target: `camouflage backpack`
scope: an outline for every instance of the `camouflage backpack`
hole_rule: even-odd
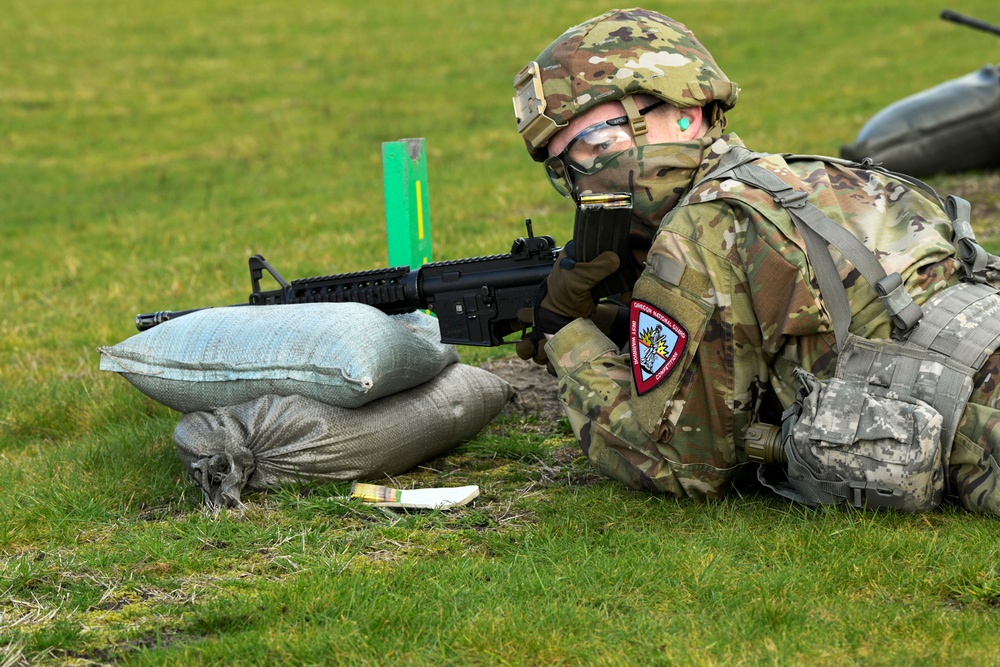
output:
[[[767,192],[787,211],[805,241],[807,254],[833,322],[839,354],[834,378],[818,380],[800,368],[796,374],[802,386],[793,405],[783,413],[781,428],[754,425],[747,431],[747,456],[763,463],[784,463],[786,479],[775,478],[773,468],[761,467],[757,478],[779,494],[807,504],[847,504],[857,507],[887,507],[905,511],[926,511],[939,505],[944,493],[950,452],[960,418],[973,389],[973,375],[1000,345],[1000,292],[985,283],[985,271],[1000,268],[1000,258],[988,254],[975,241],[969,221],[971,206],[961,198],[949,197],[943,205],[953,223],[956,244],[965,272],[965,281],[936,293],[920,308],[910,298],[898,273],[887,274],[875,256],[862,242],[807,201],[806,193],[791,188],[770,171],[752,163],[762,155],[736,146],[705,180],[734,179]],[[829,245],[836,247],[873,287],[893,320],[893,340],[867,340],[848,333],[852,312],[833,260]],[[817,159],[866,168],[872,166],[813,156],[786,156],[785,160]],[[894,174],[916,186],[932,191],[919,181]]]

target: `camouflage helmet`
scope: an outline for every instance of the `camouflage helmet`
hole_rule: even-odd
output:
[[[709,52],[684,25],[656,12],[636,8],[624,10],[612,10],[569,29],[519,72],[514,81],[515,95],[513,99],[519,132],[524,139],[529,152],[537,162],[547,158],[544,148],[551,136],[577,116],[604,102],[624,99],[636,94],[648,94],[682,108],[711,106],[711,123],[724,122],[723,112],[735,106],[739,88],[720,69]],[[633,128],[642,132],[634,123],[643,121],[637,117],[633,121]]]

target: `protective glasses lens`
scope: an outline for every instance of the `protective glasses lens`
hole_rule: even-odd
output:
[[[592,174],[598,171],[606,164],[607,160],[631,148],[634,141],[627,115],[603,121],[586,128],[577,134],[566,146],[560,154],[549,158],[543,163],[548,177],[554,188],[564,197],[570,197],[573,189],[571,171],[575,171],[581,174]],[[642,116],[663,105],[664,101],[660,100],[638,112]]]
[[[579,173],[588,174],[596,172],[606,163],[608,159],[633,147],[634,137],[626,115],[604,121],[586,128],[576,135],[566,146],[560,155],[565,165]],[[660,100],[639,111],[639,116],[643,116],[666,103]]]
[[[571,197],[572,185],[564,163],[561,156],[555,156],[549,158],[543,163],[548,179],[558,193],[564,197]]]
[[[572,168],[582,173],[590,173],[595,170],[603,159],[618,154],[632,147],[633,137],[625,124],[612,125],[610,120],[586,129],[576,136],[567,146],[563,153],[566,162]]]

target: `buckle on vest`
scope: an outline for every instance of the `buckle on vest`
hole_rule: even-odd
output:
[[[870,509],[881,508],[902,509],[904,505],[903,493],[898,490],[881,487],[873,482],[849,482],[850,495],[847,501],[853,506],[860,509]]]
[[[648,128],[646,119],[641,116],[630,120],[630,122],[634,137],[638,137],[648,133]]]
[[[806,205],[806,201],[808,197],[807,193],[801,191],[793,190],[788,195],[781,195],[777,194],[773,195],[774,201],[785,208],[800,208]]]

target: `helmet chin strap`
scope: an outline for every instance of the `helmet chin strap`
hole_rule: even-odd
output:
[[[720,105],[716,104],[712,104],[706,119],[708,122],[710,129],[714,129],[717,125],[719,128],[719,135],[721,135],[725,130],[728,124],[728,119]]]
[[[633,96],[626,96],[620,100],[627,114],[635,142],[637,146],[644,146],[648,144],[648,140],[647,136],[648,129],[646,120],[644,116],[640,115],[639,110]]]

